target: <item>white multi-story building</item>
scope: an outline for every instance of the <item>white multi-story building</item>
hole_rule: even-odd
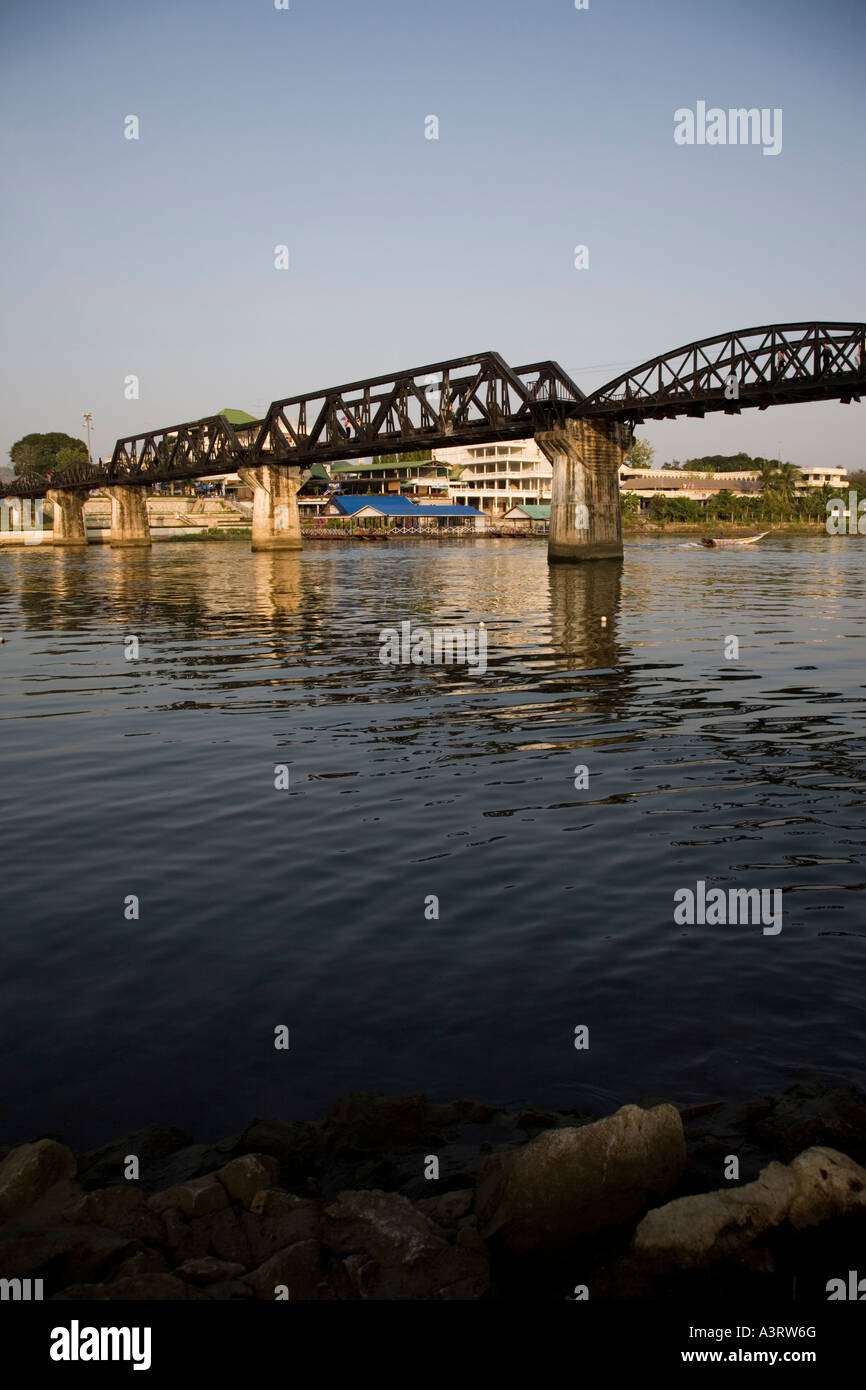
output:
[[[683,469],[637,469],[626,463],[619,468],[619,484],[621,492],[632,492],[641,496],[658,495],[689,497],[703,501],[723,490],[729,490],[738,495],[756,494],[761,492],[760,472],[754,470],[708,473],[691,472]],[[845,467],[815,465],[801,468],[797,489],[801,492],[827,485],[843,487],[848,479]]]
[[[847,482],[847,469],[843,467],[820,465],[812,465],[801,468],[802,480],[801,486],[821,488],[827,484],[833,486],[844,486]]]
[[[476,507],[490,519],[497,519],[515,505],[536,505],[550,503],[552,466],[532,439],[503,443],[433,449],[433,459],[449,465],[449,501],[454,504]]]

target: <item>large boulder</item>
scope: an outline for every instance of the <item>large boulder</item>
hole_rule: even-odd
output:
[[[280,1163],[275,1157],[250,1154],[236,1158],[215,1172],[212,1176],[220,1182],[231,1200],[238,1202],[248,1210],[253,1200],[260,1191],[275,1187],[280,1178]]]
[[[277,1159],[280,1165],[281,1182],[288,1187],[302,1187],[307,1178],[317,1173],[321,1162],[319,1133],[316,1125],[306,1122],[287,1123],[276,1120],[261,1120],[248,1127],[243,1136],[243,1147],[245,1151],[257,1155],[268,1155]]]
[[[750,1184],[682,1198],[649,1212],[639,1224],[633,1239],[633,1252],[646,1267],[657,1273],[677,1269],[703,1269],[719,1261],[739,1258],[771,1228],[780,1226],[784,1221],[796,1189],[795,1175],[784,1164],[772,1163]]]
[[[802,1083],[791,1088],[773,1102],[768,1113],[755,1127],[756,1137],[775,1155],[789,1162],[797,1155],[812,1147],[827,1146],[850,1155],[859,1163],[866,1163],[866,1096],[851,1085],[829,1089],[817,1085]]]
[[[244,1222],[244,1213],[233,1209],[226,1209],[203,1217],[190,1223],[193,1239],[206,1244],[207,1251],[217,1259],[240,1264],[247,1270],[255,1263],[255,1255]]]
[[[313,1200],[300,1198],[280,1190],[268,1189],[259,1191],[250,1203],[250,1212],[243,1214],[243,1225],[251,1248],[254,1264],[259,1265],[277,1253],[301,1242],[319,1243],[321,1234],[321,1205]]]
[[[320,1262],[320,1248],[317,1241],[308,1240],[299,1242],[273,1255],[244,1280],[254,1291],[257,1298],[267,1301],[275,1300],[277,1287],[284,1286],[287,1290],[291,1300],[314,1301],[318,1299],[321,1275]]]
[[[461,1224],[475,1219],[470,1216],[474,1197],[472,1188],[446,1192],[441,1195],[420,1200],[416,1204],[417,1208],[450,1235],[456,1233]]]
[[[602,1120],[584,1126],[544,1132],[519,1149],[492,1154],[480,1163],[475,1203],[481,1234],[509,1254],[545,1253],[628,1220],[677,1183],[686,1163],[686,1147],[679,1113],[673,1105],[663,1104],[647,1110],[631,1105]]]
[[[828,1147],[813,1147],[796,1157],[790,1166],[797,1186],[788,1213],[788,1221],[797,1231],[821,1225],[828,1221],[866,1212],[866,1170],[846,1155]]]
[[[475,1300],[485,1298],[489,1292],[489,1260],[486,1248],[476,1232],[461,1234],[453,1245],[434,1224],[401,1195],[376,1191],[345,1191],[324,1211],[323,1240],[334,1255],[341,1257],[331,1275],[338,1298],[373,1300]]]
[[[174,1209],[191,1219],[214,1213],[228,1207],[229,1201],[225,1188],[212,1174],[169,1188],[150,1197],[149,1204],[152,1210],[161,1214],[170,1209]]]
[[[0,1220],[19,1216],[38,1203],[56,1184],[73,1179],[76,1172],[76,1161],[72,1152],[64,1145],[48,1138],[14,1148],[0,1164]]]
[[[866,1171],[847,1156],[829,1148],[817,1147],[802,1153],[788,1166],[773,1161],[752,1184],[679,1199],[647,1213],[635,1232],[632,1249],[641,1266],[654,1273],[702,1269],[725,1262],[738,1262],[770,1239],[774,1231],[785,1226],[801,1232],[840,1218],[866,1213]]]
[[[145,1194],[132,1183],[124,1187],[114,1187],[89,1192],[72,1204],[65,1213],[65,1221],[104,1227],[131,1239],[136,1239],[147,1245],[163,1245],[166,1236],[165,1223],[151,1207]]]
[[[200,1175],[200,1157],[193,1158],[178,1171],[173,1171],[169,1177],[165,1171],[173,1156],[192,1147],[191,1137],[182,1131],[165,1125],[154,1124],[125,1136],[104,1148],[81,1155],[79,1162],[79,1175],[83,1186],[88,1190],[115,1185],[124,1178],[127,1156],[136,1155],[141,1167],[141,1186],[147,1192]]]

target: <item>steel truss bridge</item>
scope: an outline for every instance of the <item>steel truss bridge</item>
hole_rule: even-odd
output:
[[[497,352],[487,352],[274,401],[262,420],[236,427],[220,414],[119,439],[106,465],[80,464],[49,476],[28,474],[5,486],[5,496],[40,497],[49,489],[88,490],[108,486],[133,486],[210,476],[268,463],[307,468],[316,463],[450,446],[521,439],[570,419],[641,422],[686,416],[699,418],[714,410],[737,415],[742,409],[820,400],[858,401],[866,388],[863,323],[803,322],[753,328],[701,340],[649,360],[586,396],[556,362],[547,361],[511,368]]]

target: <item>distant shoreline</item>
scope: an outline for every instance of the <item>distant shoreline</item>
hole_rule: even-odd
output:
[[[824,521],[771,523],[766,521],[747,525],[709,520],[703,523],[670,521],[665,523],[623,521],[623,540],[634,540],[673,537],[696,538],[715,536],[737,537],[755,535],[759,527],[764,528],[770,537],[819,536],[827,534]],[[507,531],[491,528],[488,532],[471,530],[443,534],[433,530],[405,531],[373,530],[346,531],[304,528],[301,535],[304,543],[315,541],[371,543],[393,541],[524,541],[547,542],[547,533],[515,530]],[[251,541],[251,527],[213,528],[199,531],[164,534],[165,527],[152,529],[151,538],[154,543],[210,541]],[[40,549],[53,546],[49,532],[41,541],[25,540],[23,533],[8,532],[0,534],[1,547]],[[108,545],[108,534],[106,530],[88,534],[88,544],[97,546]]]

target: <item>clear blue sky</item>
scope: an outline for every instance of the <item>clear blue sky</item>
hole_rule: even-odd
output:
[[[2,376],[4,381],[0,464],[13,440],[34,429],[81,433],[81,411],[94,412],[96,453],[109,453],[115,437],[235,406],[259,415],[275,397],[491,347],[515,363],[555,357],[588,391],[625,367],[697,337],[775,320],[866,318],[863,263],[866,7],[861,0],[655,0],[591,0],[587,12],[564,0],[297,0],[282,12],[269,0],[38,0],[5,0],[1,24],[4,179]],[[823,404],[656,425],[644,431],[662,459],[742,449],[809,462],[866,465],[863,406]],[[783,152],[767,158],[758,147],[680,147],[673,142],[675,109],[707,105],[783,108]],[[290,247],[290,270],[274,270],[274,246]],[[124,377],[140,377],[140,400],[124,399]],[[574,246],[589,246],[589,270],[574,269]],[[140,119],[140,140],[124,140],[124,117]],[[439,141],[423,138],[427,115],[440,119]]]

